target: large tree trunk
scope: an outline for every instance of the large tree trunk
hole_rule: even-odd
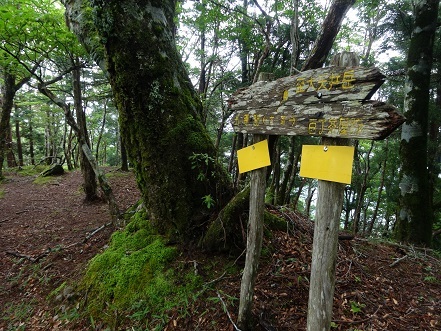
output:
[[[135,170],[139,187],[152,222],[158,231],[173,237],[191,239],[207,219],[209,211],[203,203],[203,197],[211,196],[216,202],[216,206],[222,206],[229,193],[229,185],[219,167],[213,161],[216,155],[214,146],[201,122],[201,105],[195,93],[176,48],[174,34],[175,0],[160,1],[132,0],[90,1],[95,16],[93,21],[104,45],[106,65],[118,110],[122,137]],[[88,1],[71,0],[65,2],[71,28],[80,35],[80,39],[87,43],[85,36],[87,28],[83,20]]]
[[[401,160],[402,178],[400,185],[401,193],[401,208],[396,231],[397,239],[429,246],[431,244],[433,219],[432,206],[429,189],[427,142],[429,103],[430,76],[433,59],[433,48],[437,23],[439,0],[429,0],[427,1],[419,1],[416,6],[414,27],[409,49],[407,62],[408,72],[405,88],[406,93],[404,105],[404,115],[407,119],[402,128],[400,156]]]

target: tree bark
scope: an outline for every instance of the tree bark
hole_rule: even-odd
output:
[[[401,190],[400,212],[397,227],[397,239],[423,245],[430,246],[432,238],[433,213],[429,190],[427,143],[430,81],[430,76],[433,60],[433,50],[438,14],[439,0],[430,0],[426,1],[419,1],[416,6],[414,27],[409,48],[407,63],[407,77],[405,88],[404,114],[407,119],[402,129],[400,152],[402,179],[399,186]]]

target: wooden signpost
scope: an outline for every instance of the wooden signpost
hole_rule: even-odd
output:
[[[320,69],[306,71],[298,75],[286,77],[270,82],[258,82],[247,88],[240,90],[229,99],[229,107],[234,113],[231,123],[235,132],[280,135],[294,135],[349,138],[378,140],[386,137],[405,121],[403,116],[399,114],[394,106],[379,102],[368,101],[384,81],[384,77],[377,68],[366,69],[359,67],[328,67]]]
[[[283,78],[270,82],[261,81],[238,91],[229,99],[229,107],[234,113],[231,123],[235,132],[254,133],[255,142],[261,141],[267,135],[302,135],[322,137],[323,151],[331,153],[333,149],[328,146],[349,144],[347,138],[383,140],[406,120],[392,105],[368,101],[384,81],[384,77],[377,68],[345,67],[335,66],[303,72],[297,75]],[[307,331],[329,330],[331,324],[332,306],[335,283],[335,267],[337,252],[339,221],[342,207],[344,184],[328,180],[319,180],[316,220],[315,224],[309,295]],[[250,212],[247,239],[247,254],[241,288],[238,323],[244,330],[248,330],[252,301],[254,282],[256,277],[262,237],[265,184],[265,167],[251,172]]]

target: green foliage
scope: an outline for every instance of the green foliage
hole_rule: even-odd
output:
[[[351,308],[350,309],[352,313],[356,314],[362,311],[362,307],[363,308],[367,305],[358,302],[352,301],[350,301]]]
[[[136,213],[124,231],[120,231],[113,234],[109,248],[91,261],[81,285],[82,288],[88,291],[87,310],[94,322],[100,320],[115,328],[121,321],[118,316],[126,316],[148,329],[161,325],[162,316],[169,310],[178,306],[183,308],[200,280],[192,273],[176,273],[171,264],[178,254],[176,248],[166,245],[162,237],[154,233],[149,223],[142,213]]]
[[[210,209],[215,206],[215,201],[212,197],[211,195],[207,195],[203,197],[202,196],[203,204],[208,208],[206,209]]]
[[[204,181],[206,180],[208,176],[213,175],[208,172],[211,168],[212,170],[215,163],[215,159],[207,154],[208,153],[192,153],[194,154],[188,158],[191,162],[191,169],[195,169],[198,173],[197,174],[197,180],[200,181]]]

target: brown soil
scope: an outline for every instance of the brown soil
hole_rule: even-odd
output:
[[[84,203],[81,190],[81,176],[77,171],[54,178],[46,185],[33,184],[33,178],[7,174],[7,180],[0,184],[0,191],[6,192],[0,201],[0,331],[13,330],[94,330],[86,320],[59,319],[66,305],[75,305],[75,301],[59,301],[48,294],[65,282],[71,283],[80,278],[89,259],[104,249],[114,228],[109,225],[86,240],[90,234],[110,221],[107,205],[102,202]],[[441,263],[431,251],[389,243],[376,243],[362,239],[340,241],[338,259],[332,330],[441,330]],[[312,238],[312,223],[294,212],[284,213],[273,211],[289,219],[290,231],[273,232],[265,241],[259,274],[256,286],[253,312],[255,319],[255,330],[306,330],[306,320],[309,272]],[[179,262],[205,277],[205,289],[184,313],[178,309],[170,312],[165,330],[235,330],[240,288],[240,271],[225,273],[225,263],[236,264],[239,271],[243,265],[243,257],[208,256],[193,250],[184,253]],[[136,202],[139,196],[133,176],[117,174],[108,178],[121,207],[126,208]],[[133,329],[127,325],[119,330]],[[210,274],[204,275],[208,267]]]

